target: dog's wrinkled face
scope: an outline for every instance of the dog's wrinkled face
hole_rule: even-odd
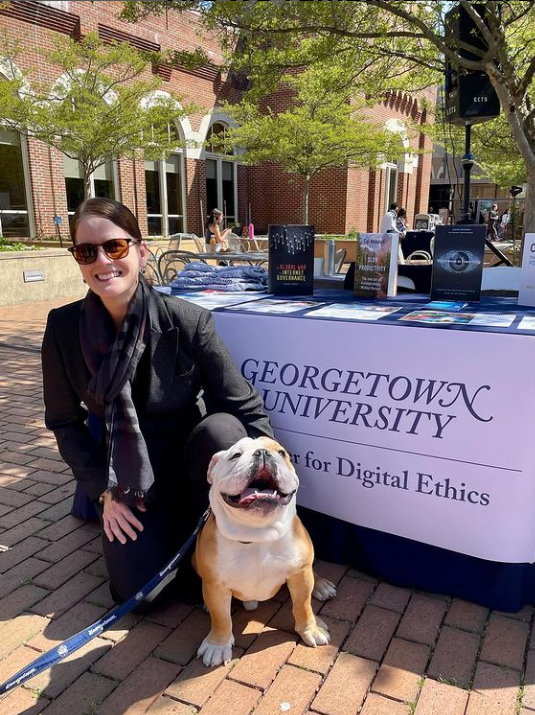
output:
[[[291,502],[297,490],[299,482],[286,450],[274,440],[266,437],[261,437],[257,439],[243,438],[227,451],[219,452],[213,457],[208,470],[208,481],[213,485],[212,493],[224,506],[226,511],[240,512],[238,518],[247,514],[258,516],[274,515]]]

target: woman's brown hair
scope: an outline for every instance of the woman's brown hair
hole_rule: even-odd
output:
[[[112,199],[104,198],[91,198],[85,200],[78,206],[70,222],[71,239],[75,245],[76,241],[76,234],[79,223],[84,216],[93,215],[102,217],[110,221],[125,231],[133,238],[140,241],[142,240],[142,235],[136,218],[130,210],[123,204]]]

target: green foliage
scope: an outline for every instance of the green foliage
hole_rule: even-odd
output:
[[[0,252],[17,251],[34,250],[38,250],[37,246],[33,246],[14,241],[5,237],[0,236]]]
[[[80,43],[65,37],[58,39],[54,49],[46,53],[47,60],[58,68],[61,79],[53,85],[44,82],[30,86],[24,75],[0,83],[0,114],[5,124],[57,148],[69,157],[79,160],[83,165],[87,189],[90,173],[103,164],[122,156],[130,156],[142,149],[147,158],[159,158],[176,144],[176,136],[168,131],[168,125],[192,108],[179,109],[175,97],[153,95],[160,85],[158,78],[144,79],[148,65],[148,56],[141,54],[127,43],[104,45],[95,33],[89,33]],[[5,43],[0,52],[14,64],[20,48]]]
[[[287,172],[299,175],[304,179],[304,205],[303,220],[308,222],[308,200],[309,182],[321,171],[330,167],[352,165],[364,167],[375,167],[386,160],[398,158],[404,150],[398,135],[382,130],[357,110],[362,109],[352,98],[339,65],[312,66],[297,75],[285,75],[282,80],[281,90],[286,90],[287,109],[276,113],[269,106],[263,110],[251,100],[225,106],[226,110],[236,119],[238,126],[229,130],[224,137],[225,151],[235,148],[241,151],[239,158],[245,163],[275,162]]]

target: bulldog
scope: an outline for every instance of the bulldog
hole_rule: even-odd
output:
[[[312,566],[314,555],[311,539],[296,513],[296,495],[299,481],[286,450],[273,439],[262,437],[256,439],[244,438],[229,449],[215,454],[208,468],[209,498],[212,512],[197,540],[193,564],[202,581],[203,597],[211,619],[211,630],[200,646],[197,654],[208,667],[230,662],[234,641],[231,616],[231,601],[233,596],[242,600],[247,611],[255,609],[260,601],[270,599],[285,582],[291,594],[296,631],[307,645],[314,646],[326,644],[331,640],[327,626],[312,610],[311,597],[326,600],[337,594],[333,583],[314,574]]]

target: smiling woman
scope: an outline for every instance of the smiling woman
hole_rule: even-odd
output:
[[[176,551],[207,506],[207,468],[212,456],[246,436],[272,435],[259,393],[241,375],[216,332],[211,314],[202,307],[152,291],[142,276],[148,253],[135,218],[128,208],[110,199],[88,199],[77,208],[71,224],[73,243],[71,252],[89,289],[85,299],[50,312],[42,350],[46,426],[56,435],[60,453],[98,513],[104,536],[104,552],[113,597],[118,603],[135,594]],[[181,585],[187,596],[199,584],[188,565],[181,567]],[[96,429],[88,430],[88,412]],[[174,579],[175,573],[162,583],[160,590]]]

